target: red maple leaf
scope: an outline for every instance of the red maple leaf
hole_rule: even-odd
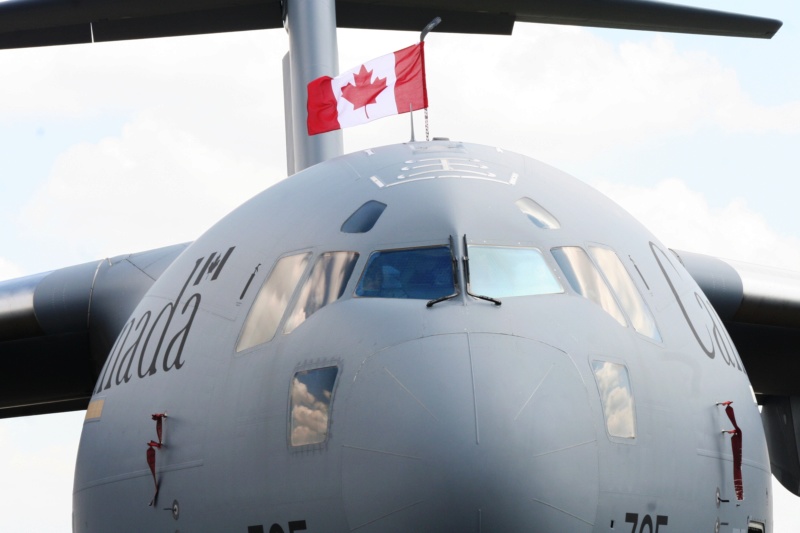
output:
[[[350,82],[342,88],[342,96],[354,105],[354,109],[365,108],[365,113],[368,119],[366,105],[375,103],[378,96],[386,87],[386,78],[376,78],[373,83],[372,78],[373,70],[367,71],[364,65],[362,65],[359,72],[354,75],[355,86]]]

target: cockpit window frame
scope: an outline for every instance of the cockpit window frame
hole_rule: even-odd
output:
[[[625,314],[631,328],[642,337],[657,344],[663,344],[663,339],[655,315],[644,297],[644,293],[625,263],[615,249],[602,243],[590,242],[586,244],[586,251],[613,293],[621,310]],[[636,318],[636,310],[631,308],[631,303],[624,298],[624,292],[610,276],[607,270],[595,254],[594,250],[600,250],[611,253],[616,260],[621,272],[627,276],[626,280],[630,285],[629,289],[632,296],[638,299],[638,303],[642,306],[643,317]],[[640,323],[642,319],[651,321],[655,336],[643,331]]]
[[[548,210],[538,202],[528,196],[524,196],[515,201],[515,205],[520,211],[536,227],[543,230],[557,230],[561,228],[560,221]]]
[[[366,259],[352,293],[353,299],[371,299],[375,298],[395,300],[424,301],[434,301],[440,297],[449,297],[458,293],[459,289],[457,264],[453,264],[452,259],[455,253],[450,240],[443,242],[439,240],[431,242],[420,243],[419,245],[407,245],[395,247],[382,247],[381,249],[373,250],[366,255]],[[405,290],[402,283],[397,288],[397,295],[393,295],[387,290],[387,295],[368,295],[361,293],[366,278],[374,261],[381,256],[375,254],[389,254],[433,249],[438,248],[447,249],[447,260],[451,269],[449,279],[453,285],[452,291],[436,296],[432,299],[430,295],[418,296],[398,295]]]
[[[369,200],[356,209],[341,225],[340,230],[342,233],[353,234],[361,234],[369,232],[376,224],[388,206],[384,203],[376,200]]]
[[[289,382],[286,427],[286,444],[289,451],[293,453],[324,449],[331,440],[334,417],[334,403],[337,396],[337,391],[342,377],[343,361],[338,359],[323,358],[323,360],[310,364],[303,364],[294,368]],[[326,428],[323,439],[310,442],[295,443],[293,435],[295,429],[294,404],[294,383],[299,374],[307,374],[324,370],[335,369],[335,373],[327,401]]]
[[[584,245],[568,244],[550,247],[550,254],[555,261],[572,292],[596,305],[623,328],[631,327],[627,316],[624,312],[615,292],[598,267]],[[581,282],[594,282],[594,286],[588,285],[584,287]],[[580,252],[576,255],[572,255],[566,251],[573,250]],[[586,272],[581,272],[581,269],[575,267],[584,267],[591,270]],[[595,279],[589,279],[586,274],[594,274]],[[571,272],[566,269],[567,265]]]
[[[624,361],[618,358],[597,354],[591,354],[588,360],[589,366],[600,402],[600,406],[606,434],[609,440],[613,442],[622,444],[635,445],[638,439],[639,428],[636,405],[636,397],[634,384],[628,364]],[[611,391],[604,391],[601,385],[598,372],[602,370],[598,365],[607,365],[618,367],[624,370],[627,391],[630,397],[630,412],[632,431],[632,436],[622,436],[614,432],[611,427],[610,415],[611,405],[607,410],[608,402],[608,397]]]
[[[296,299],[298,291],[308,274],[314,263],[315,254],[310,249],[303,249],[284,253],[275,260],[253,299],[248,310],[239,333],[234,350],[234,355],[242,355],[251,351],[274,340],[286,319],[287,312],[293,305]],[[302,269],[294,280],[292,288],[284,293],[287,297],[272,330],[271,335],[259,334],[257,342],[247,341],[246,346],[242,347],[245,338],[249,335],[250,327],[260,318],[252,314],[257,312],[256,308],[261,298],[267,298],[266,292],[262,297],[263,292],[267,290],[273,276],[283,261],[295,257],[305,260]]]
[[[300,280],[296,293],[287,310],[282,329],[284,335],[290,334],[315,313],[325,307],[336,302],[344,296],[358,262],[360,255],[357,251],[327,251],[316,254],[310,269]],[[331,278],[331,274],[338,274],[344,276],[340,283],[336,284]],[[315,298],[313,294],[320,288],[325,288],[325,296]],[[334,287],[337,293],[335,297],[328,291]],[[315,275],[321,278],[315,280]],[[316,281],[316,286],[311,285]]]
[[[499,305],[502,299],[520,297],[542,296],[564,294],[565,290],[560,271],[556,268],[552,259],[541,246],[527,243],[515,243],[511,244],[500,241],[488,240],[478,240],[470,238],[464,235],[464,270],[469,295],[481,299],[487,300]],[[472,292],[474,265],[470,265],[470,250],[483,249],[512,250],[535,252],[540,260],[541,266],[545,267],[550,280],[558,290],[537,290],[516,294],[493,294],[489,291],[482,291],[487,294],[476,294]],[[479,283],[478,289],[479,293],[481,288]]]

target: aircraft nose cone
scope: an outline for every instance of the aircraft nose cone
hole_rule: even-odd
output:
[[[596,438],[585,385],[570,356],[554,348],[528,339],[505,335],[464,333],[423,338],[383,350],[370,357],[358,371],[347,402],[342,454],[342,485],[345,507],[351,529],[362,532],[419,531],[448,531],[477,532],[525,530],[589,532],[594,525],[598,496],[598,467]]]

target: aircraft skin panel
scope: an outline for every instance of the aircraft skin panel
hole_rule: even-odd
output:
[[[800,495],[800,389],[797,378],[800,371],[800,273],[771,268],[681,251],[675,251],[677,256],[705,293],[721,318],[741,357],[754,391],[762,408],[762,418],[769,449],[771,470],[784,487],[796,495]]]
[[[39,282],[49,273],[41,273],[3,282],[0,286],[1,293],[0,302],[0,341],[37,336],[43,334],[42,328],[36,319],[33,304],[35,290]]]
[[[687,6],[654,1],[626,0],[613,0],[602,2],[591,0],[583,0],[569,4],[562,9],[552,5],[543,8],[539,11],[518,15],[517,21],[627,29],[703,34],[761,38],[770,38],[777,32],[781,25],[779,21],[766,19],[754,20],[750,17]]]
[[[79,266],[0,284],[0,417],[88,407],[74,476],[73,531],[195,530],[200,531],[485,531],[542,529],[557,531],[694,531],[703,526],[745,531],[753,519],[771,528],[770,466],[791,490],[800,490],[800,404],[790,382],[798,292],[774,290],[775,279],[792,284],[796,278],[715,260],[676,256],[619,207],[577,180],[534,160],[492,147],[437,141],[376,148],[328,161],[285,180],[244,204],[193,243]],[[339,26],[418,30],[431,14],[446,16],[441,31],[510,33],[518,21],[770,38],[781,22],[642,0],[350,1],[337,3]],[[281,2],[203,0],[199,2],[20,0],[0,4],[0,47],[37,46],[281,27]],[[341,223],[372,201],[384,206],[369,229],[349,231]],[[763,422],[738,347],[744,347],[757,392],[767,395]],[[785,379],[766,383],[780,363]]]
[[[800,279],[800,273],[716,258],[709,256],[681,251],[676,251],[677,256],[697,282],[721,318],[742,357],[755,392],[762,395],[800,396],[800,386],[796,378],[800,373]]]
[[[568,518],[571,531],[591,531],[595,516],[599,486],[595,434],[586,388],[568,355],[549,346],[511,335],[457,333],[431,336],[387,348],[368,358],[358,370],[348,402],[355,416],[348,421],[343,452],[342,486],[349,523],[373,532],[400,529],[429,530],[424,520],[439,508],[448,513],[450,528],[470,531],[478,517],[481,495],[490,490],[503,507],[480,514],[483,527],[498,530],[528,522],[556,527]],[[558,482],[560,475],[583,478],[582,484],[570,488]],[[372,397],[373,411],[359,410],[352,404]],[[566,429],[561,422],[567,416],[572,422]],[[391,514],[391,510],[406,507],[405,513]],[[513,449],[522,453],[512,462]],[[538,427],[535,435],[524,428]],[[374,412],[386,415],[376,419]]]
[[[661,531],[693,531],[716,520],[746,530],[748,518],[770,518],[769,461],[761,421],[744,369],[723,329],[717,339],[703,336],[719,319],[710,306],[699,311],[688,305],[705,296],[674,255],[619,207],[585,185],[539,162],[493,148],[448,141],[383,147],[347,155],[308,169],[254,197],[189,246],[153,284],[117,338],[93,391],[98,413],[84,423],[74,485],[75,531],[177,529],[219,531],[444,531],[522,530],[542,526],[549,530],[598,532],[660,525]],[[638,333],[625,314],[622,323],[594,301],[578,293],[550,250],[567,246],[589,250],[601,245],[616,252],[653,315],[659,335]],[[372,252],[451,247],[457,260],[458,296],[426,307],[427,299],[407,297],[415,280],[388,264],[382,271],[391,296],[356,295]],[[479,261],[478,247],[537,248],[560,290],[501,298],[501,305],[467,295],[464,265],[470,246],[472,283],[491,283]],[[281,259],[310,253],[290,295],[271,300],[285,303],[272,337],[237,351],[250,311]],[[303,321],[286,330],[319,258],[336,251],[359,254],[339,298],[302,316]],[[736,502],[730,435],[720,432],[732,426],[718,401],[732,400],[745,440],[742,465],[745,500]],[[369,200],[387,205],[369,232],[349,233],[339,228]],[[538,228],[516,203],[521,197],[535,198],[560,224],[559,230]],[[154,452],[158,499],[150,509],[156,485],[145,461],[148,440],[156,440],[156,413],[164,413],[163,446]],[[412,181],[402,169],[419,164],[427,165]]]
[[[575,0],[555,2],[543,0],[504,0],[461,2],[453,0],[345,0],[337,2],[337,24],[342,27],[420,31],[434,16],[441,16],[443,21],[436,31],[467,33],[488,33],[511,34],[514,21],[644,30],[762,38],[771,38],[782,24],[777,20],[734,14],[645,0]],[[67,0],[13,0],[0,4],[0,48],[12,48],[44,46],[275,28],[283,27],[283,11],[279,0],[213,0],[160,2],[156,0],[131,0],[111,2],[88,0],[78,3]]]
[[[94,383],[112,345],[132,311],[152,284],[186,246],[183,244],[69,267],[50,272],[0,283],[0,414],[1,418],[85,409]]]
[[[680,251],[675,251],[679,258],[714,304],[715,308],[723,319],[745,323],[800,328],[800,273],[791,271],[724,259],[719,259],[704,255]]]

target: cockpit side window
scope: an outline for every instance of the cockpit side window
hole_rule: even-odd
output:
[[[350,278],[358,258],[359,254],[355,252],[330,252],[319,255],[308,277],[302,287],[293,310],[286,322],[283,332],[287,335],[318,310],[341,297]]]
[[[470,289],[473,293],[497,298],[562,293],[563,289],[539,250],[534,248],[474,245],[468,245],[470,281]]]
[[[608,436],[625,439],[635,439],[636,433],[634,398],[626,365],[606,361],[596,360],[591,362],[603,409]]]
[[[589,252],[615,292],[621,305],[631,321],[633,326],[636,331],[657,341],[662,341],[653,316],[650,310],[618,256],[614,251],[604,247],[590,246]]]
[[[330,411],[339,367],[331,366],[297,372],[293,377],[290,390],[290,429],[289,440],[292,446],[302,446],[322,443],[328,438],[330,423]]]
[[[526,215],[533,224],[542,229],[560,229],[560,223],[552,214],[539,204],[530,198],[526,197],[522,197],[514,203],[522,213]]]
[[[423,299],[430,300],[453,294],[455,290],[452,254],[448,246],[435,246],[430,247],[394,250],[376,251],[371,254],[354,294],[360,297],[397,298],[408,299]]]
[[[575,292],[596,303],[622,325],[627,326],[625,318],[610,289],[585,251],[579,247],[552,248],[551,252]]]
[[[362,205],[354,212],[350,216],[341,226],[341,231],[345,233],[365,233],[371,230],[386,208],[386,204],[374,200],[370,200]]]
[[[235,351],[240,352],[254,346],[267,342],[273,338],[294,291],[309,262],[310,253],[303,253],[283,257],[278,260],[257,295],[245,321],[243,329]]]

